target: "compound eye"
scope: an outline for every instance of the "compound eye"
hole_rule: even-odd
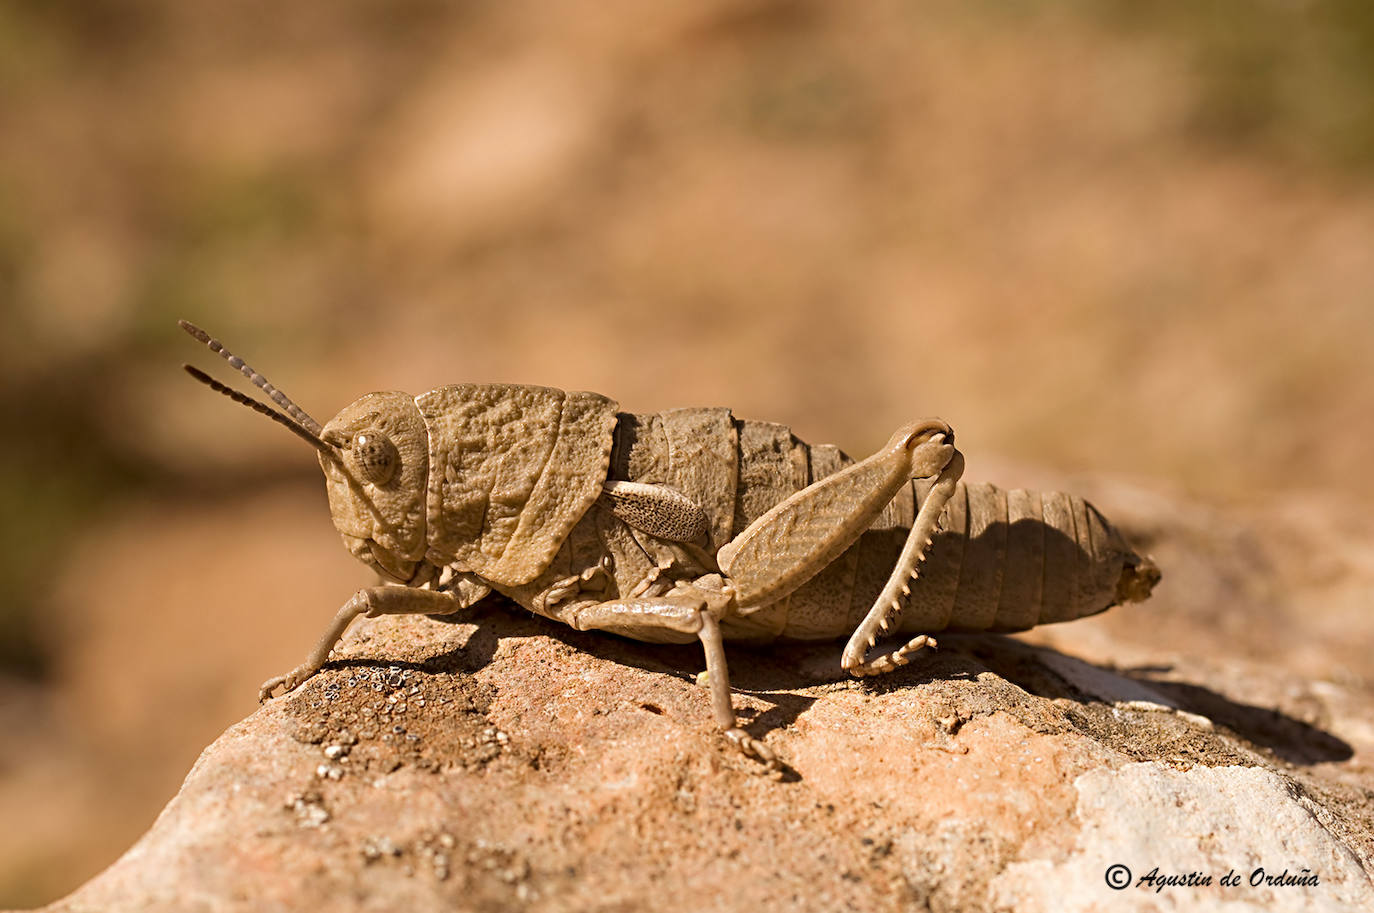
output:
[[[398,450],[391,440],[384,434],[372,429],[357,433],[353,438],[352,451],[362,474],[367,481],[377,485],[384,485],[393,478],[399,466],[400,459]]]

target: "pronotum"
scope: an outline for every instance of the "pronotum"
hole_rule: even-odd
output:
[[[1091,504],[1076,496],[962,483],[963,460],[948,424],[931,418],[901,427],[874,455],[855,463],[832,445],[804,445],[783,425],[738,419],[726,408],[689,408],[650,414],[621,413],[614,401],[598,394],[510,384],[458,384],[417,395],[391,392],[364,395],[322,426],[209,334],[182,320],[182,327],[241,372],[283,411],[231,390],[188,364],[192,377],[289,428],[318,451],[334,524],[351,553],[377,572],[384,584],[361,589],[345,603],[303,664],[262,684],[260,699],[295,688],[319,670],[352,620],[360,615],[456,613],[497,592],[533,612],[580,630],[597,629],[652,643],[702,642],[715,718],[729,741],[751,757],[776,767],[773,751],[738,727],[722,642],[845,639],[841,667],[859,677],[901,667],[940,631],[1014,631],[1098,613],[1120,602],[1145,600],[1160,575]],[[897,649],[869,659],[877,638],[890,633],[909,635]]]

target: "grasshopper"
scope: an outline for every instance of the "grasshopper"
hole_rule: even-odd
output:
[[[962,483],[964,462],[949,424],[934,418],[903,425],[876,453],[856,463],[831,445],[805,445],[783,425],[737,419],[725,408],[681,409],[646,415],[619,412],[614,401],[598,394],[510,384],[458,384],[415,396],[397,392],[367,393],[322,426],[217,340],[185,320],[180,326],[230,363],[282,410],[232,390],[188,364],[184,368],[200,382],[285,426],[318,452],[334,524],[352,554],[376,571],[383,584],[360,589],[343,605],[303,664],[262,684],[260,701],[295,688],[320,670],[350,623],[360,615],[456,613],[495,593],[578,630],[601,630],[652,643],[702,643],[715,719],[728,741],[752,758],[777,768],[774,752],[739,726],[732,702],[723,641],[825,640],[847,638],[840,665],[855,677],[880,674],[904,665],[940,631],[1014,631],[1098,613],[1118,603],[1146,599],[1160,575],[1093,506],[1078,497]],[[869,659],[879,637],[894,632],[912,635],[895,649]]]

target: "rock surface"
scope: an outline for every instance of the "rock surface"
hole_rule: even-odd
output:
[[[1127,517],[1169,574],[1154,600],[1040,634],[1036,643],[1001,637],[942,638],[941,650],[891,676],[857,683],[839,675],[837,644],[730,651],[731,672],[747,725],[788,761],[787,776],[775,780],[726,746],[712,729],[699,649],[643,645],[570,630],[497,608],[453,624],[420,618],[359,623],[322,674],[231,728],[206,750],[148,835],[107,871],[49,910],[628,910],[674,908],[721,910],[1374,910],[1374,716],[1364,648],[1334,629],[1328,649],[1287,649],[1305,605],[1368,607],[1362,548],[1323,553],[1341,572],[1303,573],[1275,558],[1303,529],[1298,521],[1247,525],[1142,496]]]

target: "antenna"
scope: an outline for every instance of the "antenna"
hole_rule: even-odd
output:
[[[178,320],[180,327],[224,359],[262,390],[303,428],[309,432],[317,443],[323,427],[259,373],[240,358],[225,348],[221,342],[187,320]]]
[[[323,453],[332,453],[331,446],[325,442],[316,434],[284,415],[257,401],[226,386],[192,365],[187,364],[182,367],[194,378],[212,389],[284,426]]]

